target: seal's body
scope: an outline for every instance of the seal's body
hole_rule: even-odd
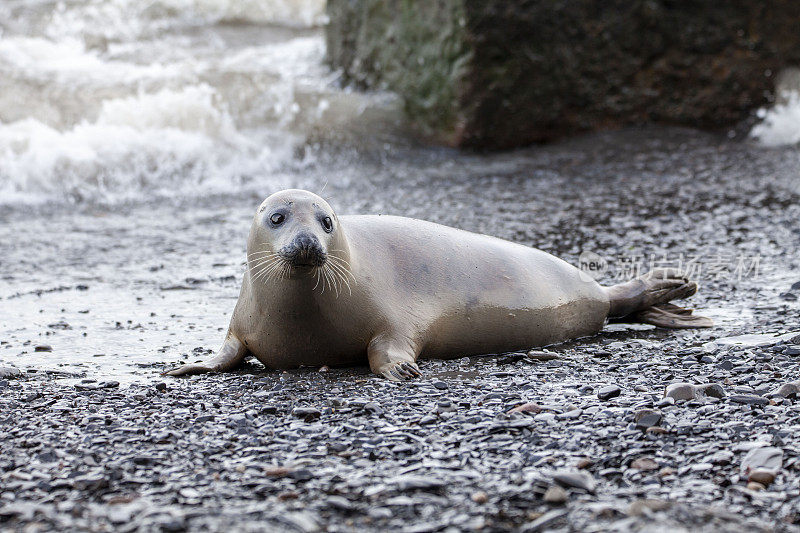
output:
[[[661,278],[652,277],[605,289],[575,267],[547,253],[503,240],[419,220],[390,216],[336,216],[326,201],[306,191],[291,190],[279,192],[264,201],[253,222],[248,241],[248,266],[225,344],[219,354],[207,364],[185,366],[169,373],[178,375],[234,368],[250,353],[270,368],[362,364],[368,361],[373,371],[393,380],[418,376],[417,357],[447,358],[528,349],[600,332],[608,316],[622,316],[648,310],[671,299],[692,294],[697,287],[674,271],[661,271]],[[655,307],[660,318],[645,321],[676,327],[710,325],[676,307],[669,309]],[[664,314],[674,323],[665,324]]]

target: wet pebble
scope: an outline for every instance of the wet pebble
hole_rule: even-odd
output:
[[[603,387],[598,390],[597,395],[598,399],[603,400],[608,400],[612,398],[620,396],[621,392],[621,388],[616,385],[609,385]]]
[[[548,488],[543,497],[544,501],[548,503],[559,505],[567,502],[568,498],[567,492],[561,487],[557,485],[553,485]]]
[[[571,488],[582,489],[588,492],[593,493],[596,487],[596,483],[592,475],[588,472],[584,470],[564,470],[556,472],[553,476],[553,480],[560,485],[566,488]]]

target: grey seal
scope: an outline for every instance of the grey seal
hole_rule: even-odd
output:
[[[660,269],[625,283],[604,288],[577,268],[548,253],[509,241],[410,218],[376,215],[338,216],[323,198],[304,190],[285,190],[269,196],[256,211],[247,241],[248,265],[225,340],[217,355],[206,363],[185,365],[165,374],[176,376],[234,369],[250,354],[271,369],[329,365],[336,366],[368,363],[372,371],[393,381],[421,376],[417,358],[447,358],[516,351],[596,334],[609,319],[645,322],[669,328],[710,327],[712,321],[668,302],[695,294],[698,285],[673,269]]]

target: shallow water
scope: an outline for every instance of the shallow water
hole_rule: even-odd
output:
[[[253,211],[265,195],[284,187],[302,187],[323,193],[340,213],[384,213],[418,217],[537,246],[576,264],[584,250],[602,255],[610,266],[599,280],[611,284],[624,276],[626,260],[636,257],[645,269],[649,261],[692,256],[705,268],[695,272],[703,287],[692,303],[718,322],[713,331],[672,333],[691,345],[732,334],[782,332],[797,315],[797,302],[783,295],[799,280],[800,154],[794,147],[764,148],[749,140],[734,140],[684,129],[649,127],[589,135],[551,145],[488,156],[417,145],[402,120],[397,99],[389,94],[359,94],[338,88],[337,77],[323,66],[322,3],[289,1],[160,0],[146,3],[116,0],[109,2],[5,2],[0,9],[0,362],[29,370],[63,372],[66,379],[154,380],[166,366],[200,358],[220,344],[239,290],[246,237]],[[585,340],[587,349],[626,338],[656,343],[665,333],[629,328]],[[749,265],[758,257],[758,274],[733,272],[741,259]],[[51,345],[52,352],[34,352],[36,345]]]

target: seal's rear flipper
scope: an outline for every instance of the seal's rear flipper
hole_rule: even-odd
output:
[[[172,370],[162,373],[162,375],[176,376],[185,376],[211,372],[222,372],[232,370],[239,366],[244,360],[248,352],[247,348],[233,335],[229,333],[222,347],[214,358],[205,363],[197,364],[188,364]]]
[[[692,315],[692,310],[682,308],[668,302],[672,300],[686,298],[696,293],[699,285],[686,277],[678,269],[656,269],[641,277],[625,283],[606,288],[610,303],[609,318],[616,322],[635,322],[652,324],[659,327],[679,329],[684,328],[704,328],[713,326],[711,319]]]
[[[706,328],[713,327],[713,322],[710,318],[699,316],[694,316],[691,309],[683,308],[670,303],[666,303],[653,306],[642,311],[636,313],[630,317],[632,321],[654,325],[658,327],[676,329],[699,328]]]

